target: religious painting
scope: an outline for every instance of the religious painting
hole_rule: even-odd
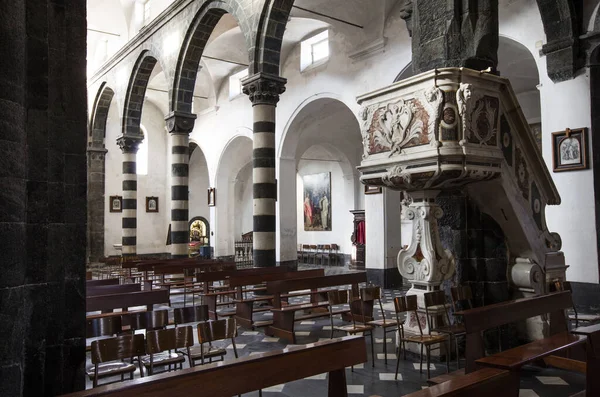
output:
[[[304,231],[331,231],[331,220],[332,216],[331,205],[331,181],[330,172],[310,175],[304,175],[303,180],[304,188],[303,197]]]
[[[364,185],[364,194],[378,194],[382,193],[382,187],[380,186],[378,186]]]
[[[588,146],[587,135],[587,128],[582,128],[573,130],[569,129],[563,131],[552,133],[553,168],[554,172],[588,169],[587,146]]]
[[[208,206],[215,206],[216,204],[216,189],[214,188],[208,188]]]
[[[158,197],[146,197],[146,212],[155,212],[153,213],[159,212],[158,201]]]
[[[122,212],[122,196],[110,196],[109,200],[110,212]]]

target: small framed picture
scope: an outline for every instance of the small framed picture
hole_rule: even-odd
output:
[[[159,201],[158,197],[146,197],[146,212],[159,212]]]
[[[110,196],[109,198],[110,212],[122,212],[122,196]]]
[[[588,143],[587,128],[581,128],[579,129],[567,129],[563,131],[552,133],[553,172],[557,172],[588,169],[588,161],[587,150]]]
[[[216,189],[214,188],[208,188],[208,206],[215,206],[216,204]]]
[[[364,193],[367,194],[378,194],[382,193],[382,187],[380,186],[378,186],[364,185]]]

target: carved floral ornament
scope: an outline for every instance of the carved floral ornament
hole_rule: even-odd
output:
[[[441,89],[435,86],[428,89],[417,92],[414,98],[410,100],[401,99],[385,104],[378,103],[365,106],[360,110],[361,129],[363,140],[363,159],[372,154],[389,151],[389,157],[399,153],[408,146],[415,146],[410,143],[416,141],[420,144],[431,143],[434,147],[438,145],[435,132],[442,110],[444,95]]]
[[[463,140],[460,141],[463,145],[468,142],[483,145],[497,145],[497,141],[491,139],[496,136],[498,128],[499,101],[497,98],[488,96],[474,90],[474,87],[470,84],[461,83],[456,95],[456,100],[460,117],[462,118],[463,132]]]

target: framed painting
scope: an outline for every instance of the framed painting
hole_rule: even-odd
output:
[[[208,188],[208,197],[207,202],[208,200],[208,206],[215,206],[216,204],[216,189],[214,188]]]
[[[331,181],[330,172],[303,176],[303,183],[304,187],[303,194],[303,200],[302,204],[304,217],[304,231],[331,231],[332,227],[331,222],[332,218],[331,185]]]
[[[589,165],[587,153],[588,140],[587,133],[587,128],[573,129],[567,129],[563,131],[552,133],[553,172],[557,172],[579,170],[587,169]]]
[[[376,186],[364,185],[364,194],[378,194],[382,193],[382,187],[380,186]]]
[[[122,196],[110,196],[109,199],[110,212],[122,212]]]
[[[159,212],[159,201],[158,197],[146,197],[146,212],[152,212],[156,213]]]

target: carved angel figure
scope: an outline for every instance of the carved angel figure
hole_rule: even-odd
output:
[[[370,136],[369,132],[374,114],[377,108],[376,104],[370,106],[366,106],[361,109],[359,114],[361,121],[361,132],[363,140],[363,159],[366,159],[368,157],[370,150]]]
[[[456,98],[458,106],[459,115],[463,116],[467,109],[467,102],[471,99],[472,95],[472,88],[471,84],[461,83],[459,89],[456,94]]]
[[[385,175],[381,179],[383,183],[390,187],[398,188],[400,185],[392,180],[398,178],[402,179],[402,187],[407,188],[412,188],[412,177],[410,173],[405,171],[404,167],[397,165],[389,169]]]
[[[430,143],[434,145],[436,141],[435,130],[436,132],[436,126],[438,125],[442,110],[444,99],[443,91],[437,87],[434,86],[424,92],[423,95],[425,99],[425,105],[428,113],[430,117],[429,118],[428,135]]]

